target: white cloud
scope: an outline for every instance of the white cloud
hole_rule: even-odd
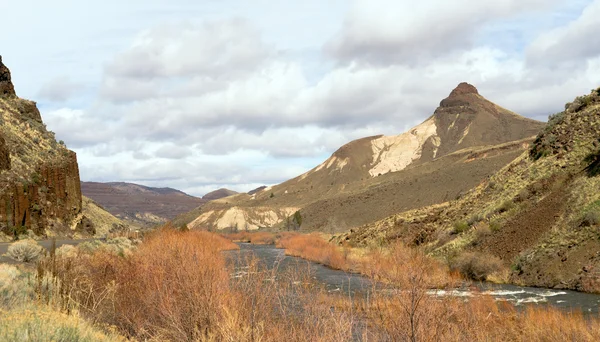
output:
[[[116,18],[111,32],[102,30],[104,23],[87,16],[80,32],[65,23],[48,28],[54,37],[69,37],[55,44],[40,43],[47,55],[37,56],[40,65],[53,65],[32,72],[27,93],[38,92],[50,110],[41,113],[50,128],[78,152],[82,179],[135,181],[149,185],[170,186],[198,194],[223,186],[243,191],[291,178],[316,165],[348,140],[376,134],[398,134],[425,119],[460,81],[474,83],[485,97],[520,114],[541,118],[560,110],[564,103],[600,84],[600,50],[594,42],[600,0],[581,5],[586,10],[556,13],[554,0],[504,0],[489,2],[425,0],[418,2],[384,0],[351,2],[347,14],[345,1],[255,1],[252,7],[241,1],[191,3],[181,0],[122,3],[109,0],[91,6],[107,17]],[[58,17],[61,12],[46,8]],[[75,12],[64,16],[80,18]],[[539,33],[552,26],[552,32]],[[78,4],[72,11],[83,10]],[[84,95],[76,85],[83,85]],[[36,16],[42,23],[45,16]]]
[[[417,64],[432,58],[438,58],[457,50],[464,50],[472,47],[478,32],[484,24],[530,10],[538,10],[546,8],[556,1],[530,0],[514,0],[484,1],[476,2],[468,0],[451,1],[433,0],[409,1],[383,0],[355,0],[341,30],[326,46],[326,50],[341,61],[357,61],[373,64],[392,64],[396,63]]]
[[[597,38],[600,27],[600,0],[595,0],[584,9],[580,17],[564,25],[542,34],[532,43],[528,50],[527,58],[531,67],[542,65],[556,71],[556,67],[567,67],[569,70],[586,68],[585,60],[600,56],[600,45]]]

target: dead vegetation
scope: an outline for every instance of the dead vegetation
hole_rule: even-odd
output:
[[[455,341],[540,341],[561,340],[594,341],[600,338],[600,320],[577,313],[569,313],[546,307],[532,307],[519,311],[509,304],[496,302],[488,297],[473,297],[467,301],[450,295],[453,282],[432,291],[431,284],[448,282],[447,269],[418,251],[398,245],[389,250],[374,251],[362,258],[370,271],[371,276],[398,285],[387,290],[369,289],[366,296],[331,295],[313,282],[309,265],[301,262],[287,270],[264,269],[254,257],[239,260],[244,267],[232,268],[221,251],[236,247],[230,241],[210,232],[181,232],[168,227],[147,236],[144,242],[130,253],[120,256],[100,248],[85,253],[77,249],[58,253],[53,250],[39,265],[36,277],[25,276],[12,266],[0,268],[0,287],[2,296],[10,295],[42,306],[35,310],[44,314],[15,318],[20,311],[9,310],[2,322],[13,333],[11,321],[16,328],[35,323],[36,335],[42,327],[74,327],[59,336],[80,336],[74,333],[80,329],[82,336],[97,336],[101,341],[110,334],[114,340],[120,340],[116,333],[131,339],[154,341]],[[294,234],[286,237],[292,246],[302,243],[314,244],[318,236],[299,236]],[[18,293],[28,288],[22,299]],[[98,332],[98,326],[109,332]],[[86,321],[73,319],[82,316]]]

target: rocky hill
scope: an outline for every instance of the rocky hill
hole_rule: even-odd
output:
[[[189,223],[190,227],[215,229],[238,228],[258,229],[264,227],[287,229],[293,227],[305,230],[342,231],[384,218],[391,214],[450,200],[473,187],[517,157],[527,148],[544,124],[520,116],[498,106],[482,97],[474,86],[461,82],[426,121],[405,133],[395,136],[374,136],[353,141],[343,146],[324,162],[306,173],[276,186],[266,188],[253,194],[240,194],[211,202],[195,212],[196,218]],[[300,211],[301,222],[289,222],[295,211]]]
[[[207,200],[207,201],[219,199],[237,194],[237,192],[229,189],[221,188],[222,189],[215,190],[208,193],[203,196],[202,199]]]
[[[84,234],[94,234],[94,227],[88,223],[82,213],[82,202],[76,154],[66,148],[62,142],[57,142],[53,132],[47,130],[35,103],[18,97],[13,86],[9,69],[4,65],[0,56],[0,204],[0,231],[5,239],[24,233],[29,230],[38,236]]]
[[[504,281],[527,285],[600,292],[600,87],[588,95],[579,97],[566,105],[564,111],[550,116],[549,121],[528,150],[459,199],[440,205],[426,207],[397,214],[380,221],[366,225],[338,237],[338,241],[355,245],[386,243],[399,239],[410,245],[423,247],[432,254],[452,262],[469,258],[476,260],[499,260],[504,267],[488,272],[480,271],[478,278],[492,277]]]
[[[81,182],[82,193],[96,202],[109,212],[118,218],[134,224],[146,227],[164,223],[178,215],[189,211],[205,203],[206,200],[189,195],[175,189],[169,188],[154,188],[131,183],[116,182],[110,183],[86,182]]]

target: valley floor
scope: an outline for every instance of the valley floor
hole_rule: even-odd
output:
[[[222,252],[240,247],[217,234],[197,231],[181,232],[171,228],[164,228],[148,235],[137,245],[123,238],[105,242],[86,242],[76,247],[62,246],[40,260],[36,268],[11,265],[0,265],[0,303],[3,317],[11,317],[0,325],[0,339],[16,337],[20,340],[118,341],[123,339],[151,341],[460,341],[549,341],[562,340],[595,341],[600,339],[600,318],[543,307],[531,307],[521,310],[489,298],[473,298],[466,302],[461,298],[429,296],[431,286],[449,288],[461,280],[430,258],[398,246],[387,250],[361,255],[343,251],[314,235],[280,235],[279,243],[290,254],[303,254],[308,258],[351,270],[360,270],[370,277],[398,285],[401,290],[392,292],[372,291],[367,298],[329,293],[314,281],[309,268],[299,267],[277,271],[263,267],[257,259],[249,255],[242,259],[244,272],[235,272]],[[35,331],[33,339],[18,332]],[[51,335],[58,330],[62,335]]]

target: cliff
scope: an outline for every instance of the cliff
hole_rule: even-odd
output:
[[[76,154],[66,148],[62,142],[57,142],[53,132],[47,130],[35,102],[22,99],[16,95],[9,70],[3,63],[0,56],[0,232],[13,237],[31,230],[37,236],[60,235],[71,235],[75,233],[94,233],[93,225],[82,224],[85,219],[82,214],[82,201],[78,167]]]

